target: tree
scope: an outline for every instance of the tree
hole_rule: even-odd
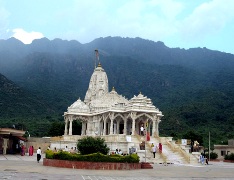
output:
[[[217,159],[218,158],[218,154],[214,152],[211,152],[210,155],[210,159]]]
[[[78,140],[77,147],[77,148],[80,152],[82,155],[95,153],[99,152],[105,155],[109,152],[109,149],[106,144],[104,139],[99,137],[92,137],[88,136]]]
[[[51,125],[51,126],[48,133],[49,136],[60,136],[64,134],[64,123],[62,122],[53,122]]]
[[[200,145],[203,145],[203,137],[198,133],[191,130],[182,135],[183,138],[187,139],[191,139],[192,142],[197,141],[198,141]]]

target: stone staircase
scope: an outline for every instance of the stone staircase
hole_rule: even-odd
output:
[[[147,162],[161,164],[198,164],[197,156],[194,155],[187,152],[186,153],[186,149],[184,149],[180,146],[172,142],[172,139],[169,137],[154,137],[150,136],[150,141],[146,141],[146,153],[145,150],[137,150],[137,152],[140,157],[140,161],[143,162]],[[136,147],[139,147],[139,144],[143,141],[145,141],[145,137],[137,135],[133,136],[132,137],[132,141]],[[153,158],[153,153],[151,153],[151,145],[152,143],[158,147],[160,142],[162,145],[162,152],[160,152],[158,148],[156,154],[155,158]]]
[[[132,147],[136,148],[137,150],[136,152],[140,158],[140,162],[145,162],[159,164],[199,164],[198,162],[199,154],[190,154],[188,150],[185,146],[181,146],[177,144],[174,143],[170,137],[156,137],[151,136],[149,141],[145,141],[145,136],[141,136],[136,134],[137,135],[131,135],[131,139],[129,143],[126,140],[126,136],[124,135],[117,135],[119,136],[114,135],[102,136],[103,137],[110,148],[112,152],[115,151],[116,148],[124,150],[124,146],[126,152],[124,153],[128,153],[128,149]],[[77,140],[81,138],[81,136],[64,136],[60,137],[55,137],[51,138],[51,148],[57,147],[59,150],[58,146],[60,149],[64,149],[65,146],[71,147],[75,147],[77,142]],[[151,145],[152,143],[158,147],[160,142],[162,145],[162,152],[160,152],[158,148],[156,153],[155,158],[153,158],[153,154],[151,151]],[[144,140],[146,143],[146,151],[140,149],[140,143],[143,142]]]
[[[153,153],[151,151],[152,147],[151,149],[151,143],[150,143],[146,141],[146,151],[144,150],[140,150],[140,147],[139,146],[141,142],[145,141],[145,137],[143,136],[136,135],[132,136],[132,142],[133,142],[135,147],[137,147],[137,153],[140,158],[140,162],[144,162],[157,163],[164,163],[165,159],[165,157],[160,153],[156,153],[155,158],[153,158]]]

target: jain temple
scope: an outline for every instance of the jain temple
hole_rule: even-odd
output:
[[[81,135],[95,136],[118,135],[131,135],[140,134],[140,127],[143,125],[146,130],[147,122],[150,130],[152,126],[151,134],[158,135],[158,128],[160,120],[162,116],[162,112],[153,105],[151,99],[148,98],[140,93],[138,96],[135,96],[129,100],[122,96],[118,94],[114,88],[109,92],[107,75],[100,63],[95,69],[91,77],[89,85],[84,101],[79,99],[70,106],[64,114],[65,126],[65,135],[72,135],[72,122],[77,120],[82,122],[82,131]]]
[[[89,84],[84,100],[79,99],[69,106],[64,114],[64,118],[65,126],[64,135],[58,138],[54,137],[51,142],[51,148],[63,149],[66,145],[69,148],[76,146],[77,140],[85,136],[98,136],[105,139],[106,143],[110,149],[110,153],[113,153],[117,149],[121,149],[122,152],[126,154],[133,153],[137,153],[140,157],[140,161],[148,161],[182,163],[183,162],[191,163],[193,157],[189,152],[190,147],[188,147],[186,143],[182,146],[177,145],[172,141],[172,137],[159,137],[159,124],[163,115],[161,111],[152,103],[151,99],[141,93],[136,96],[135,95],[129,100],[117,93],[114,87],[109,92],[108,78],[104,69],[99,62],[92,75]],[[72,127],[73,121],[80,121],[82,125],[81,135],[73,135]],[[162,149],[160,153],[156,153],[156,159],[152,158],[151,147],[152,143],[158,147],[158,152]],[[145,136],[140,133],[143,126]],[[99,61],[98,52],[96,49],[96,57]],[[197,161],[196,157],[193,162]]]

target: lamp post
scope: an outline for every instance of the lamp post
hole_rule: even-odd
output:
[[[62,136],[60,136],[60,152],[61,150],[61,140]]]
[[[28,145],[27,140],[26,142],[26,149],[29,154]],[[30,138],[30,133],[28,131],[24,132],[28,134],[28,138]]]
[[[146,149],[147,137],[148,123],[148,119],[147,119],[145,127],[145,133],[144,131],[145,139],[144,137],[145,141],[145,163],[146,161]]]
[[[209,162],[210,160],[210,130],[209,133],[209,148],[208,152],[209,154],[208,153],[209,157]]]

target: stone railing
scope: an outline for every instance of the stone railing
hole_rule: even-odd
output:
[[[164,163],[168,162],[167,161],[167,157],[162,151],[161,153],[159,149],[156,145],[157,149],[157,152],[159,152],[160,156],[163,160]],[[161,136],[160,138],[156,132],[155,132],[153,136],[153,137],[158,139],[159,143],[163,143],[162,142]],[[148,144],[149,144],[149,143],[148,142]]]
[[[182,155],[183,158],[189,163],[190,163],[190,158],[189,154],[186,153],[180,146],[176,146],[172,144],[172,143],[167,140],[164,140],[165,143],[166,141],[167,146],[174,152],[176,152]],[[154,132],[154,137],[157,138],[158,138],[159,142],[162,143],[163,139],[160,137],[155,133]]]
[[[169,148],[174,152],[176,152],[180,154],[180,156],[181,154],[183,158],[189,163],[190,163],[190,158],[189,154],[186,153],[180,146],[172,144],[172,143],[167,140],[165,140],[166,143]]]

